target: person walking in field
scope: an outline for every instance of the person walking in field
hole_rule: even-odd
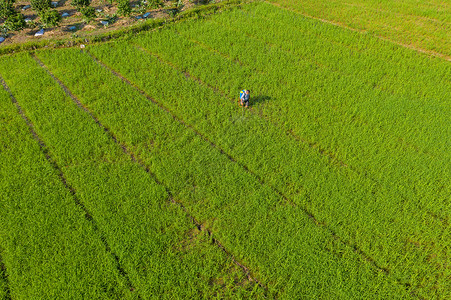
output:
[[[240,92],[240,102],[241,106],[245,105],[246,109],[249,105],[250,93],[250,91],[245,89]]]

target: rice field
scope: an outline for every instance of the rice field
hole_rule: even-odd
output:
[[[0,137],[1,141],[0,220],[0,299],[94,298],[111,299],[277,298],[286,299],[446,299],[451,297],[451,202],[451,66],[445,44],[438,40],[430,50],[444,55],[427,54],[375,34],[346,26],[321,20],[329,15],[299,10],[291,1],[248,3],[204,17],[177,22],[124,39],[77,48],[40,50],[0,56]],[[243,87],[251,90],[250,108],[240,107],[238,96]]]

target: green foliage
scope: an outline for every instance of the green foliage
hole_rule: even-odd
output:
[[[430,2],[426,5],[420,5],[413,1],[367,1],[359,0],[347,5],[342,1],[336,2],[325,0],[320,0],[313,2],[309,0],[272,0],[279,5],[288,9],[308,15],[317,17],[359,30],[368,32],[377,36],[382,36],[393,41],[413,47],[418,47],[422,50],[437,52],[440,56],[445,55],[445,59],[451,57],[451,40],[449,36],[450,29],[449,20],[450,9],[449,2],[437,1]]]
[[[1,256],[0,257],[0,299],[5,299],[9,298],[8,286],[7,279],[6,269],[4,267],[3,262]]]
[[[51,0],[31,0],[31,5],[34,10],[40,15],[51,8]]]
[[[156,99],[163,99],[162,104],[175,109],[174,113],[187,121],[194,121],[196,128],[231,152],[233,156],[301,205],[305,205],[330,223],[346,222],[346,226],[336,226],[341,235],[352,240],[356,230],[370,237],[364,241],[359,239],[359,245],[379,261],[397,262],[396,255],[392,258],[371,249],[382,247],[391,253],[403,253],[404,238],[428,209],[446,219],[445,204],[449,189],[435,190],[433,181],[444,187],[449,177],[439,160],[431,160],[429,155],[400,147],[398,138],[393,133],[410,136],[414,142],[437,150],[444,149],[439,138],[427,143],[423,141],[447,126],[443,115],[430,112],[424,121],[417,114],[425,113],[424,107],[447,101],[446,84],[441,77],[450,71],[444,62],[437,61],[432,67],[422,64],[430,61],[419,57],[407,59],[405,49],[399,49],[400,60],[409,60],[409,69],[417,68],[435,78],[426,86],[413,69],[408,73],[413,82],[400,79],[399,86],[410,84],[409,88],[398,90],[399,94],[407,93],[419,101],[427,100],[419,110],[408,113],[410,118],[415,118],[415,124],[401,122],[371,108],[379,106],[383,99],[389,103],[393,101],[392,92],[376,93],[378,100],[359,101],[374,93],[372,82],[362,83],[362,79],[371,80],[368,76],[343,77],[311,61],[313,53],[320,64],[335,66],[352,74],[365,64],[380,64],[392,50],[382,44],[370,54],[349,54],[348,47],[331,46],[314,36],[327,34],[328,39],[339,39],[337,31],[341,31],[342,39],[360,38],[352,33],[343,36],[343,30],[322,26],[310,36],[304,38],[312,24],[301,19],[295,25],[305,25],[305,30],[297,31],[289,26],[295,17],[288,15],[281,26],[277,20],[282,19],[280,12],[271,16],[275,26],[269,26],[267,21],[256,18],[249,22],[250,12],[237,11],[215,16],[214,22],[192,22],[178,24],[174,30],[163,31],[157,35],[136,38],[135,42],[169,62],[168,66],[149,62],[145,52],[130,48],[126,50],[119,46],[117,52],[131,52],[127,67],[121,63],[119,57],[105,54],[101,57]],[[255,119],[255,115],[233,116],[235,98],[243,86],[256,91],[254,108],[268,123]],[[196,84],[184,87],[179,84],[186,81],[184,74],[171,69],[174,65],[180,70],[188,71],[223,95],[231,95],[225,98],[213,94],[208,97],[200,91],[194,92]],[[412,249],[405,263],[411,274],[420,274],[425,267],[429,269],[428,275],[439,280],[446,286],[439,273],[413,258],[420,253]],[[417,207],[409,212],[411,222],[407,223],[404,214],[386,216],[385,211],[398,211],[405,195],[409,195],[410,205]],[[429,95],[438,94],[433,90],[441,90],[442,99],[431,105],[430,98],[414,96],[420,90],[429,90]],[[355,105],[372,113],[356,123],[356,112],[351,109]],[[392,225],[382,238],[374,226],[380,223]],[[439,219],[435,219],[425,230],[430,233],[441,230]],[[414,189],[423,196],[415,196],[410,185],[402,184],[414,178],[419,184]],[[293,132],[298,136],[297,141],[279,137],[282,132]],[[264,11],[281,12],[277,9],[268,9],[268,5],[259,5],[257,14],[262,16]],[[320,186],[336,186],[344,189],[330,194]],[[358,215],[351,222],[347,216],[350,207],[357,207],[351,213]],[[382,130],[371,123],[392,127],[397,129]],[[349,114],[336,108],[348,104]],[[362,199],[373,199],[364,202],[365,208],[359,216]],[[394,63],[393,57],[384,71],[389,72]],[[430,170],[424,173],[418,165],[428,165]],[[151,81],[148,74],[162,74]],[[323,202],[308,199],[340,199]],[[434,293],[430,287],[422,289],[424,293]],[[405,269],[391,270],[400,276]],[[341,166],[340,159],[353,170]],[[432,208],[428,201],[433,201],[438,207]],[[406,65],[398,62],[398,68],[404,69]],[[429,128],[428,133],[422,133],[422,128]],[[287,158],[277,153],[290,153]],[[368,74],[377,75],[377,68]],[[375,40],[364,41],[370,46]],[[260,145],[272,145],[263,150]],[[276,127],[271,135],[268,128]],[[171,86],[166,78],[173,78]],[[397,84],[394,76],[390,82]],[[394,106],[390,113],[397,113]],[[436,72],[441,72],[442,76],[435,76]],[[327,166],[330,158],[333,166]],[[381,165],[381,161],[393,163]],[[383,183],[374,187],[375,182]]]
[[[329,282],[330,289],[349,296],[359,292],[354,290],[356,286],[364,285],[368,295],[398,295],[402,297],[402,290],[387,279],[373,277],[371,267],[365,266],[364,260],[355,255],[351,248],[330,244],[332,237],[315,225],[297,208],[284,204],[279,195],[267,186],[260,184],[256,178],[182,124],[175,121],[173,117],[96,63],[87,55],[72,50],[65,52],[67,57],[54,53],[45,58],[52,70],[65,81],[74,93],[80,94],[86,87],[104,96],[100,99],[93,93],[83,93],[82,103],[95,103],[94,112],[133,152],[137,154],[156,175],[200,222],[218,234],[218,238],[224,246],[240,257],[253,257],[248,261],[250,269],[258,269],[257,278],[266,278],[284,286],[290,279],[303,285],[294,284],[282,292],[275,288],[270,289],[271,295],[283,294],[288,298],[296,298],[308,285],[309,295],[321,297],[322,292],[314,287],[323,282]],[[207,121],[232,120],[240,116],[241,112],[230,114],[232,105],[220,106],[214,101],[225,102],[216,95],[198,87],[196,82],[187,81],[183,74],[177,74],[154,59],[125,44],[118,45],[109,44],[91,49],[108,63],[120,67],[120,71],[133,80],[138,76],[145,80],[138,83],[148,82],[144,89],[162,105],[172,107],[178,106],[176,114],[182,115],[188,124],[195,120],[205,120],[203,113],[210,104],[213,109],[221,107],[225,110],[214,114],[214,118]],[[240,126],[228,126],[227,130],[234,129],[231,135],[224,136],[226,141],[241,131],[244,137],[249,133]],[[274,128],[264,123],[251,131],[267,132],[272,128],[268,141],[275,136]],[[203,131],[208,127],[212,127],[208,135],[225,127],[197,124],[195,129]],[[341,274],[348,269],[345,281],[349,282],[344,287],[336,277],[337,272]],[[133,63],[133,69],[126,70],[125,64],[119,62],[119,56]],[[71,67],[69,72],[62,62],[66,61],[79,61],[76,67]],[[346,261],[336,257],[334,252],[345,253]],[[254,146],[262,145],[262,141],[252,140]],[[324,245],[330,245],[332,251],[324,250]],[[299,272],[298,265],[309,266]],[[255,119],[250,128],[260,123]],[[320,277],[314,270],[322,270]],[[380,283],[384,288],[376,288]]]
[[[16,13],[13,5],[15,2],[15,0],[0,0],[0,18],[6,19],[10,16],[14,16]]]
[[[8,30],[11,31],[15,31],[23,29],[27,26],[23,15],[17,12],[16,12],[13,14],[9,15],[9,16],[4,23],[4,27]]]
[[[162,0],[152,0],[146,1],[148,0],[142,0],[143,3],[147,3],[147,6],[152,9],[156,9],[159,8],[164,7],[164,1]]]
[[[130,14],[132,11],[129,0],[119,0],[117,1],[117,5],[118,11],[116,12],[120,15],[125,16],[131,15]]]
[[[62,18],[58,11],[51,9],[53,10],[48,10],[44,11],[40,14],[41,20],[45,27],[56,27],[60,23]]]
[[[84,16],[83,17],[87,19],[88,20],[94,19],[96,17],[96,13],[95,8],[91,6],[86,6],[88,7],[83,7],[79,8],[80,13]]]
[[[15,31],[20,30],[26,27],[26,23],[24,19],[23,15],[15,10],[13,4],[16,2],[13,0],[0,0],[0,18],[5,19],[4,22],[0,27],[3,35],[6,35],[8,31]]]
[[[263,293],[255,283],[248,281],[240,269],[236,267],[222,250],[211,244],[197,230],[181,208],[170,203],[165,188],[159,184],[140,166],[123,153],[122,149],[92,118],[68,97],[54,80],[27,55],[5,59],[0,62],[0,71],[39,135],[48,147],[48,153],[60,167],[67,184],[73,188],[77,198],[89,212],[95,225],[89,231],[82,228],[75,230],[70,226],[43,222],[48,227],[59,225],[53,230],[64,229],[89,236],[91,240],[98,241],[101,236],[115,255],[134,286],[135,293],[124,290],[123,281],[109,282],[117,272],[117,267],[108,275],[103,274],[103,270],[83,250],[91,250],[90,256],[104,259],[98,250],[84,247],[73,260],[67,271],[58,269],[53,259],[48,265],[58,272],[42,279],[33,272],[21,271],[23,278],[13,277],[11,283],[16,298],[37,298],[25,296],[39,294],[44,298],[58,298],[53,295],[59,291],[61,285],[71,285],[71,290],[65,294],[68,298],[84,295],[88,298],[123,299],[140,297],[147,298],[160,297],[193,299],[201,294],[208,298],[224,295],[239,294],[242,298]],[[60,195],[42,185],[43,180],[51,187],[63,184],[58,176],[54,176],[57,184],[47,176],[38,174],[37,190],[48,191],[52,198],[43,198],[43,208],[53,209],[53,215],[64,216],[66,211],[50,205],[52,199],[59,199]],[[48,168],[52,168],[42,156],[37,142],[33,141],[26,127],[18,138],[32,140],[39,155],[34,158]],[[82,258],[96,266],[89,268],[82,266],[83,275],[73,276],[63,281]],[[63,57],[53,57],[54,53],[39,53],[40,58],[60,62],[60,58],[67,62],[73,57],[73,51],[63,53]],[[225,290],[220,281],[232,278],[242,281],[240,286]],[[7,255],[7,259],[13,263],[29,263],[28,259],[19,256]],[[47,269],[37,263],[38,275],[44,274]],[[87,243],[86,238],[80,238],[77,244],[68,239],[75,248],[80,243]],[[98,282],[87,282],[85,276],[95,281],[98,276],[105,276]],[[69,204],[76,205],[66,188]],[[33,256],[38,259],[47,253],[36,252]],[[18,205],[14,216],[25,210]],[[32,86],[25,78],[37,78]],[[69,247],[60,241],[54,247]],[[2,188],[1,190],[13,194],[15,190]],[[105,246],[101,241],[98,245],[105,253]],[[79,214],[79,221],[90,222]],[[24,124],[17,112],[12,111],[15,116]],[[27,163],[23,167],[35,166],[34,162]],[[56,238],[64,238],[67,234],[58,234]],[[0,234],[7,234],[11,231],[1,230]],[[8,168],[10,174],[17,168]],[[33,211],[35,206],[30,206],[29,211]],[[97,233],[91,233],[95,226]],[[12,66],[7,72],[6,66]]]
[[[72,0],[71,3],[71,5],[78,7],[76,8],[86,7],[90,5],[91,4],[91,0]]]

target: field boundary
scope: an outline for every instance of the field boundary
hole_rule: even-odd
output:
[[[70,193],[73,198],[76,205],[78,207],[83,211],[85,218],[91,225],[93,229],[98,235],[105,248],[106,252],[111,254],[116,263],[116,267],[120,275],[123,276],[130,291],[134,291],[135,289],[128,275],[120,263],[120,260],[116,253],[112,250],[107,241],[104,233],[99,228],[96,222],[89,211],[76,195],[76,190],[68,184],[67,180],[62,170],[57,163],[51,156],[48,148],[44,142],[35,131],[34,126],[28,118],[22,108],[4,80],[0,75],[0,82],[5,90],[7,91],[10,96],[12,103],[17,107],[17,112],[25,122],[31,132],[33,137],[38,143],[41,151],[44,155],[49,164],[50,164],[65,187]]]
[[[194,216],[190,214],[183,204],[175,200],[170,189],[161,181],[158,178],[146,165],[143,161],[128,149],[126,145],[123,145],[110,129],[103,125],[91,111],[85,106],[79,100],[45,65],[42,61],[33,54],[31,55],[41,67],[55,80],[69,97],[84,111],[94,120],[96,124],[100,127],[112,138],[114,142],[120,146],[125,154],[129,156],[132,161],[136,163],[149,174],[156,183],[165,188],[165,190],[168,195],[167,201],[176,205],[185,212],[186,216],[191,220],[199,232],[205,232],[211,239],[213,243],[229,257],[236,266],[238,266],[247,277],[249,281],[254,281],[267,292],[267,287],[257,279],[245,265],[241,263],[214,237],[212,232],[201,225]],[[110,71],[107,67],[97,60],[89,53],[88,53],[93,59],[103,67]],[[119,76],[119,74],[112,73],[117,76]],[[176,121],[176,117],[171,114]],[[124,82],[128,83],[120,77]],[[155,102],[160,107],[159,105]]]
[[[331,236],[335,240],[344,246],[350,249],[364,260],[371,264],[376,270],[382,272],[385,276],[390,276],[390,270],[378,265],[376,261],[372,257],[368,255],[356,245],[349,242],[340,237],[335,231],[326,224],[317,220],[315,216],[307,209],[294,203],[285,195],[276,188],[266,182],[259,176],[252,171],[245,165],[239,162],[232,156],[219,147],[198,131],[191,125],[187,124],[181,119],[175,115],[167,108],[158,102],[155,103],[153,98],[148,95],[136,85],[116,71],[107,66],[92,54],[88,53],[91,57],[101,65],[123,81],[127,83],[144,96],[150,101],[154,103],[169,114],[175,120],[176,120],[191,130],[203,140],[208,143],[226,157],[232,162],[237,164],[256,179],[261,185],[265,185],[282,198],[285,202],[293,207],[300,209],[314,224],[320,228],[324,228]],[[410,284],[401,282],[400,278],[394,277],[394,281],[408,291],[414,296],[418,297],[416,293],[411,289],[413,288]]]
[[[298,14],[307,18],[313,19],[319,21],[349,30],[363,34],[369,34],[381,40],[386,41],[405,48],[413,50],[417,52],[425,54],[429,56],[437,57],[443,59],[447,61],[451,61],[451,56],[430,50],[426,50],[412,45],[410,45],[395,41],[389,38],[371,33],[367,30],[362,30],[351,27],[342,23],[321,18],[317,17],[304,13],[295,10],[281,5],[275,2],[271,2],[264,0],[264,2],[285,10]]]

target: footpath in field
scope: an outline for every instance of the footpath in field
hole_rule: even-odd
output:
[[[3,189],[8,203],[20,203],[19,198],[27,201],[15,208],[15,212],[2,216],[3,238],[7,247],[4,256],[12,298],[56,298],[67,286],[71,286],[70,292],[88,297],[123,298],[136,297],[151,298],[154,294],[165,298],[180,297],[245,297],[261,295],[262,289],[254,282],[250,282],[240,268],[233,264],[230,257],[210,241],[209,237],[198,231],[180,207],[170,203],[167,192],[140,166],[131,160],[96,121],[68,97],[60,86],[27,54],[5,58],[0,64],[0,71],[36,133],[46,145],[46,153],[53,158],[56,166],[73,192],[60,188],[65,192],[68,203],[63,206],[50,202],[64,198],[48,187],[63,185],[55,175],[57,183],[49,181],[50,171],[35,175],[36,185],[28,188],[7,186]],[[26,168],[41,170],[42,164],[52,171],[52,167],[42,159],[38,143],[31,138],[17,112],[11,112],[12,116],[20,119],[25,139],[30,140],[31,147],[23,147],[13,135],[2,134],[15,149],[34,149],[37,153],[26,153],[33,162],[22,165]],[[45,247],[36,239],[21,243],[20,232],[26,237],[29,230],[36,230],[32,223],[21,222],[15,218],[33,215],[36,224],[45,216],[42,231],[31,236],[37,239],[47,235],[46,228],[56,233],[49,236],[56,249]],[[86,221],[81,213],[77,215],[73,196],[78,198],[101,234],[111,255],[105,254],[105,247],[89,224],[84,229],[76,224]],[[48,212],[40,212],[30,197],[13,192],[27,189],[39,191],[40,206],[47,208]],[[71,219],[69,224],[51,221],[51,210],[55,216],[70,215]],[[56,236],[65,240],[74,253],[58,249],[66,243],[55,239]],[[100,249],[87,248],[84,244],[94,239]],[[36,250],[29,260],[26,252],[28,243]],[[25,185],[27,177],[8,183]],[[2,106],[12,106],[11,101],[2,98]],[[30,78],[36,78],[34,86],[27,83]],[[6,171],[15,172],[16,167],[8,167]],[[111,265],[109,269],[102,266],[109,261]],[[10,131],[15,127],[5,127]]]
[[[336,45],[321,52],[319,46],[328,42],[316,37],[307,38],[311,43],[301,42],[300,49],[311,47],[311,53],[318,53],[313,60],[283,48],[283,44],[294,44],[303,37],[289,39],[289,43],[277,34],[288,34],[276,22],[293,19],[298,27],[303,22],[292,13],[263,4],[213,17],[212,21],[187,22],[146,37],[140,35],[130,44],[109,44],[93,48],[91,52],[171,110],[293,201],[310,211],[352,245],[356,245],[379,266],[407,285],[414,286],[425,295],[445,295],[449,289],[446,264],[449,254],[448,232],[449,208],[449,140],[440,137],[448,135],[449,103],[449,84],[444,77],[434,76],[435,72],[449,73],[450,68],[446,62],[425,57],[400,47],[396,49],[394,58],[383,64],[383,57],[393,48],[373,38],[363,38],[336,27],[317,22],[326,37],[333,37],[338,29],[346,39],[360,47],[371,46],[386,54],[374,57],[364,52],[351,52],[344,46]],[[235,93],[244,86],[257,90],[256,101],[251,112],[236,112]],[[274,28],[260,24],[259,17],[264,11],[274,24]],[[402,83],[395,74],[408,74],[407,89],[397,89]],[[418,70],[431,75],[417,87],[418,77],[413,74]],[[387,91],[376,88],[378,80],[394,85]],[[402,60],[412,63],[411,70],[404,67]],[[336,65],[328,56],[341,57]],[[391,66],[393,73],[379,74],[381,69],[388,71]],[[382,67],[371,72],[372,63]],[[366,66],[368,77],[360,70]],[[306,28],[312,24],[312,20],[306,20]],[[383,111],[380,102],[388,106]],[[268,45],[270,36],[274,45]]]

